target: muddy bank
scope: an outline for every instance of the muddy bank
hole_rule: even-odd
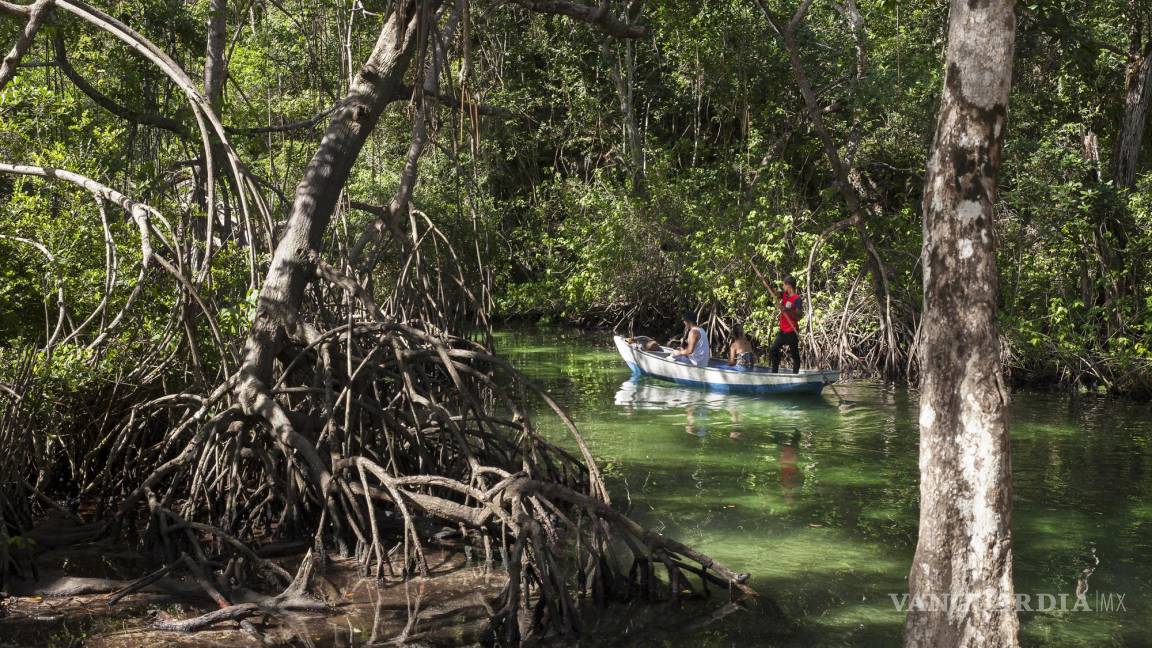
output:
[[[454,551],[429,551],[429,576],[409,579],[364,577],[356,561],[349,559],[332,558],[317,588],[324,592],[324,600],[311,608],[258,614],[246,618],[250,625],[246,631],[237,620],[225,620],[195,634],[157,630],[158,623],[194,618],[217,609],[218,605],[192,578],[174,573],[135,593],[118,598],[116,592],[159,567],[155,562],[134,551],[102,543],[46,551],[35,558],[37,578],[12,582],[9,595],[0,600],[0,647],[108,648],[218,646],[281,646],[350,647],[389,642],[434,645],[468,645],[479,641],[493,611],[492,604],[507,579],[501,569],[471,562],[462,554]],[[260,598],[256,593],[237,590],[228,593],[236,603]],[[298,556],[281,560],[287,568],[300,561]]]
[[[0,648],[157,648],[295,646],[315,648],[349,648],[378,645],[457,646],[488,645],[486,635],[507,577],[502,567],[480,563],[456,548],[426,549],[429,575],[403,580],[397,576],[366,577],[355,559],[330,557],[323,576],[313,580],[313,589],[322,598],[306,609],[263,611],[245,617],[246,628],[237,620],[225,620],[194,633],[159,630],[156,625],[195,618],[219,609],[219,605],[192,576],[175,568],[138,591],[123,595],[124,588],[163,567],[157,560],[119,544],[98,540],[63,546],[42,546],[39,554],[23,563],[26,579],[13,579],[0,601]],[[779,618],[779,612],[763,602],[728,603],[723,590],[710,597],[689,596],[687,591],[677,604],[638,597],[603,608],[582,601],[580,634],[586,645],[605,646],[657,645],[722,622],[731,615],[768,614]],[[267,596],[239,588],[226,592],[232,602],[267,601]],[[302,558],[298,554],[274,559],[293,572]],[[571,645],[570,639],[536,641],[541,645]],[[520,622],[526,632],[531,620],[523,614]]]

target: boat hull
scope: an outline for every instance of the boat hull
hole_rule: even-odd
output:
[[[660,353],[643,351],[633,348],[622,336],[614,336],[613,340],[618,351],[635,376],[648,376],[686,386],[726,393],[769,394],[820,394],[824,386],[838,380],[839,373],[835,371],[802,370],[799,374],[785,373],[773,373],[762,367],[752,371],[740,371],[720,368],[716,366],[700,367],[670,360],[671,349],[663,348]]]

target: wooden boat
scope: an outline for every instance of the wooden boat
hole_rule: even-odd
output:
[[[773,373],[766,367],[756,367],[751,370],[728,368],[727,362],[713,358],[706,368],[672,360],[673,349],[661,346],[660,351],[645,351],[630,343],[623,337],[614,335],[613,339],[618,351],[635,376],[649,376],[682,385],[729,393],[772,394],[782,393],[797,394],[819,394],[825,386],[839,380],[839,371],[803,370],[796,374],[790,372]]]

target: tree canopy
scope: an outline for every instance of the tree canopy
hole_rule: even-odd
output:
[[[775,272],[800,274],[813,294],[810,350],[822,360],[899,374],[916,367],[909,355],[919,319],[920,184],[938,93],[947,11],[940,3],[849,2],[813,5],[795,28],[797,51],[824,123],[866,216],[863,224],[891,285],[892,324],[901,367],[889,365],[860,235],[841,221],[850,216],[780,42],[755,2],[699,2],[609,3],[607,14],[644,27],[644,38],[624,39],[561,15],[528,11],[525,6],[474,7],[447,52],[413,201],[468,257],[469,268],[503,317],[544,316],[613,325],[634,320],[654,326],[685,307],[708,308],[764,337],[773,325],[769,299],[741,259]],[[1002,271],[1001,316],[1015,374],[1043,382],[1085,377],[1120,390],[1147,390],[1149,310],[1144,257],[1149,245],[1148,156],[1122,172],[1121,142],[1133,136],[1132,105],[1146,105],[1148,91],[1132,92],[1146,73],[1148,9],[1118,0],[1104,3],[1044,2],[1021,6],[1015,92],[997,218]],[[171,80],[127,47],[60,14],[34,42],[3,95],[3,162],[62,168],[96,178],[192,223],[203,216],[192,115]],[[347,6],[256,2],[225,6],[227,32],[220,116],[276,218],[281,218],[331,110],[370,49],[386,4]],[[16,239],[5,239],[3,335],[10,341],[44,338],[44,304],[56,300],[58,280],[72,311],[85,311],[97,303],[104,247],[94,204],[71,189],[7,177],[0,179],[7,234],[43,243],[55,260]],[[341,219],[351,240],[373,215],[347,206],[388,204],[403,174],[415,103],[386,110],[350,173]],[[163,47],[195,79],[203,71],[210,4],[134,1],[118,4],[116,17]],[[240,311],[247,291],[242,273],[221,271],[219,288]],[[7,43],[23,29],[22,20],[5,20],[1,27]],[[789,17],[795,6],[769,2],[768,10]],[[244,240],[230,250],[240,259]]]

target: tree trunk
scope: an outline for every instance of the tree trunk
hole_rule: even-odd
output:
[[[1018,624],[1013,604],[1011,536],[1011,482],[1008,429],[1005,411],[1007,395],[1002,379],[996,311],[997,275],[993,213],[1013,61],[1015,18],[1013,0],[952,0],[945,83],[923,197],[924,314],[920,355],[923,370],[920,405],[920,519],[918,544],[909,580],[908,615],[905,630],[905,647],[1016,647]]]
[[[1128,0],[1129,30],[1128,60],[1125,78],[1124,112],[1114,146],[1114,152],[1110,172],[1117,188],[1129,189],[1135,186],[1140,150],[1150,101],[1152,97],[1152,40],[1142,44],[1144,23],[1142,2],[1138,0]]]
[[[271,374],[273,360],[290,337],[299,334],[298,319],[306,286],[315,275],[316,261],[321,250],[322,239],[340,195],[361,149],[388,103],[397,98],[403,89],[403,78],[409,66],[418,41],[427,41],[416,36],[422,21],[429,20],[439,2],[402,1],[397,3],[388,18],[368,59],[354,79],[345,98],[336,112],[298,186],[287,224],[276,250],[259,296],[256,315],[245,347],[243,371],[246,382],[254,379],[266,385]],[[253,390],[244,390],[245,397],[255,396]]]
[[[1112,176],[1117,188],[1131,189],[1135,186],[1138,169],[1139,156],[1145,128],[1150,101],[1152,101],[1152,51],[1147,49],[1134,57],[1128,68],[1125,93],[1124,112],[1112,162]]]
[[[211,0],[209,17],[205,61],[205,96],[212,108],[218,112],[221,106],[223,87],[227,72],[225,58],[227,19],[227,0]]]
[[[644,168],[645,164],[643,147],[635,109],[635,46],[634,41],[628,40],[621,44],[622,51],[619,55],[612,53],[613,60],[610,65],[610,70],[617,93],[625,135],[624,144],[627,155],[633,194],[643,196],[646,192]],[[612,44],[610,38],[604,47],[609,48]]]

